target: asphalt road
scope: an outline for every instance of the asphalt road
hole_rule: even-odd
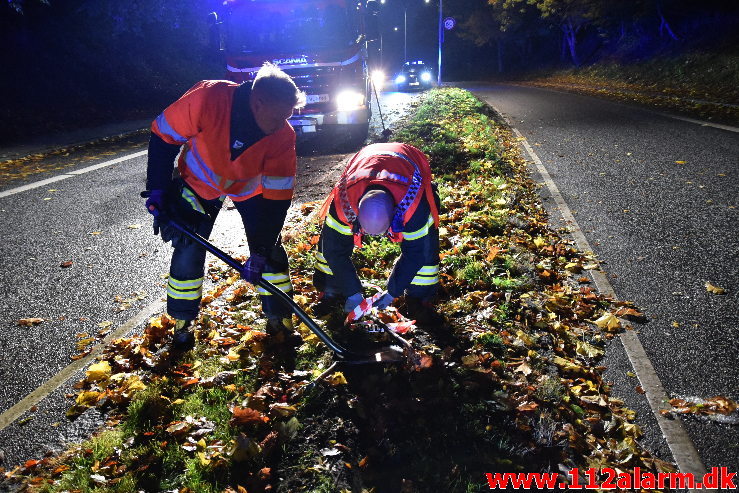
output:
[[[0,276],[2,295],[0,306],[0,416],[72,363],[71,357],[79,353],[78,343],[101,332],[129,326],[132,331],[142,330],[146,318],[131,324],[133,316],[161,313],[165,281],[171,254],[170,247],[151,234],[151,219],[138,195],[145,185],[145,134],[122,146],[102,144],[41,160],[34,174],[0,183],[0,226],[3,235],[0,250],[4,263]],[[103,417],[92,409],[72,423],[64,415],[72,402],[65,396],[73,393],[72,385],[85,375],[82,367],[33,408],[5,427],[0,422],[0,466],[9,469],[23,462],[63,448],[65,444],[85,440],[101,423]],[[304,145],[298,163],[298,182],[292,215],[302,203],[323,198],[336,181],[344,160],[355,150],[333,141],[323,145]],[[245,237],[237,212],[225,209],[219,216],[211,240],[229,253],[247,254]],[[392,126],[406,113],[416,94],[388,93],[381,97],[385,126]],[[45,139],[44,150],[84,141],[85,131]],[[34,144],[0,151],[0,156],[18,156],[19,149],[30,154],[42,150]],[[88,130],[89,138],[122,131],[126,125]],[[66,175],[65,179],[27,190],[16,191],[19,187]],[[384,128],[376,109],[370,131],[376,136]],[[72,173],[120,158],[125,159],[78,175]],[[36,325],[21,325],[19,321],[31,318],[44,319]]]
[[[506,85],[489,86],[461,84],[495,107],[524,136],[543,163],[600,260],[619,299],[633,301],[648,316],[648,322],[634,327],[669,397],[709,398],[720,395],[739,401],[739,366],[737,362],[739,331],[739,129],[723,129],[678,119],[642,108],[564,92]],[[739,471],[739,426],[694,418],[683,421],[706,466],[726,466],[732,471]],[[607,376],[614,381],[614,391],[638,412],[638,419],[646,431],[645,443],[658,455],[670,457],[645,400],[635,389],[638,382],[626,375],[632,369],[619,343],[609,347]],[[545,203],[556,223],[561,216],[544,190]],[[706,281],[726,290],[724,295],[711,294],[706,288]]]

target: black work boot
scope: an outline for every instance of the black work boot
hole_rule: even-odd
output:
[[[195,345],[195,339],[191,320],[181,320],[177,319],[175,325],[175,331],[172,340],[172,348],[173,352],[182,353],[192,350]]]
[[[283,318],[277,317],[271,317],[267,319],[266,331],[269,337],[268,342],[267,340],[269,346],[279,346],[283,345],[293,347],[301,346],[303,341],[302,338],[294,329],[291,316],[288,316]]]
[[[329,295],[322,293],[318,301],[311,306],[311,310],[314,316],[318,318],[323,318],[338,312],[344,313],[343,312],[344,305],[346,301],[346,297],[333,294]]]
[[[416,321],[416,326],[423,328],[439,328],[444,325],[446,321],[443,315],[437,312],[432,303],[413,297],[406,297],[405,308],[400,311],[405,317]]]

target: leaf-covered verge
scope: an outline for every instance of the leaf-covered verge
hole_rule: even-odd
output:
[[[717,53],[696,52],[629,63],[622,61],[603,62],[579,69],[571,69],[535,78],[529,82],[535,85],[567,90],[682,112],[697,117],[734,125],[739,124],[739,53],[734,50]]]
[[[72,418],[93,405],[110,410],[109,423],[95,437],[60,456],[26,463],[5,475],[40,492],[155,491],[204,492],[281,491],[470,492],[487,490],[486,472],[560,472],[579,467],[660,472],[673,468],[640,448],[633,413],[610,394],[598,363],[605,341],[624,328],[625,319],[641,315],[631,306],[603,298],[591,289],[587,271],[598,267],[595,259],[579,252],[549,226],[534,186],[509,132],[493,118],[489,109],[465,90],[443,89],[429,92],[395,139],[416,145],[430,156],[442,201],[441,232],[441,289],[437,306],[449,322],[440,327],[412,328],[403,335],[426,357],[423,369],[409,369],[399,365],[331,367],[332,355],[304,326],[294,371],[279,367],[267,346],[255,292],[220,261],[208,267],[216,288],[205,296],[198,324],[196,349],[171,367],[164,355],[173,320],[163,316],[152,319],[142,335],[115,341],[86,373],[68,415]],[[313,204],[305,205],[305,223],[285,233],[297,301],[307,308],[316,296],[310,281],[317,228]],[[372,241],[356,253],[355,261],[364,277],[381,285],[397,254],[396,246]],[[345,345],[363,342],[368,336],[341,329],[341,322],[320,322]],[[403,321],[399,312],[391,311],[389,317]]]

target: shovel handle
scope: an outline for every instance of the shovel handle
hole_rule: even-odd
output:
[[[320,328],[294,300],[288,295],[268,281],[262,278],[258,281],[258,285],[273,295],[278,297],[290,306],[293,311],[304,324],[342,360],[362,359],[367,356],[352,353],[338,344]],[[243,269],[243,264],[239,262],[219,248],[214,245],[197,233],[173,220],[168,218],[168,223],[200,245],[212,254],[239,272]]]

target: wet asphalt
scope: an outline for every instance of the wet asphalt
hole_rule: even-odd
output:
[[[146,127],[147,122],[124,122],[100,128],[80,130],[0,149],[0,160],[69,147],[70,153],[53,155],[39,162],[39,172],[0,184],[0,254],[5,261],[0,276],[0,415],[67,367],[80,352],[77,343],[104,330],[101,324],[114,329],[162,301],[172,248],[151,233],[151,220],[138,193],[145,188],[146,155],[128,159],[116,164],[3,197],[3,192],[69,173],[145,150],[148,137],[139,134],[125,145],[75,149],[70,146],[113,135],[127,134]],[[84,376],[84,369],[69,374],[68,380],[0,432],[0,466],[8,470],[25,461],[63,450],[68,444],[79,443],[90,436],[104,421],[104,416],[92,408],[74,421],[65,418],[75,393],[73,385]],[[323,198],[335,182],[343,160],[357,150],[338,140],[318,146],[307,141],[299,146],[299,178],[294,205]],[[383,119],[375,107],[369,136],[376,138],[384,128],[396,125],[419,94],[388,93],[381,96]],[[236,211],[225,209],[219,216],[211,240],[229,253],[247,253],[245,237]],[[18,323],[27,318],[42,318],[41,324],[27,326]],[[143,330],[142,323],[133,326],[132,333]],[[206,275],[205,291],[212,286]]]
[[[739,128],[733,131],[682,120],[641,107],[557,91],[509,85],[461,84],[495,107],[525,137],[547,169],[599,259],[619,299],[633,301],[647,316],[649,322],[633,325],[669,397],[709,398],[721,395],[738,401],[739,395]],[[629,407],[637,411],[637,419],[645,431],[644,444],[657,455],[670,460],[670,453],[643,396],[635,388],[640,383],[630,376],[631,366],[618,339],[610,344],[606,360],[615,395],[624,399]],[[739,471],[739,425],[722,424],[708,419],[688,418],[683,422],[706,467],[725,466],[731,471]],[[565,226],[555,205],[544,187],[541,194],[555,226]],[[715,295],[706,289],[706,281],[726,290],[726,295]]]

